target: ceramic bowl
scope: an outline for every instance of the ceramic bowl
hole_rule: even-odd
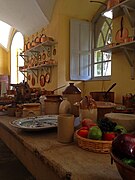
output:
[[[108,113],[104,115],[106,116],[104,117],[106,117],[112,121],[115,122],[120,125],[126,128],[127,131],[130,132],[135,131],[135,114],[118,113]]]

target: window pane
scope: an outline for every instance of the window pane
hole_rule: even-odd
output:
[[[102,66],[102,64],[100,62],[99,64],[95,64],[94,67],[94,77],[98,77],[102,75],[102,70],[101,72]]]
[[[97,44],[97,47],[103,47],[104,45],[104,43],[103,38],[101,33],[100,33]]]
[[[103,76],[110,76],[111,74],[111,61],[110,61],[103,63]]]
[[[101,62],[102,60],[102,52],[100,51],[95,51],[94,58],[94,63]]]
[[[109,53],[105,53],[104,51],[103,56],[103,61],[110,61],[111,59],[111,55],[113,54]]]
[[[112,23],[112,19],[110,18],[106,18],[106,21],[109,22],[107,23],[111,25]]]
[[[11,84],[16,84],[22,82],[24,79],[24,75],[22,75],[22,74],[19,70],[19,66],[24,66],[24,60],[19,56],[18,55],[19,52],[23,50],[24,40],[23,35],[19,32],[17,32],[14,36],[12,41],[11,48]]]
[[[104,39],[106,39],[106,35],[108,30],[108,24],[105,22],[102,27],[102,31]]]
[[[22,66],[24,66],[24,61],[20,55],[20,54],[22,51],[22,49],[18,49],[18,69],[17,67],[18,71],[18,83],[23,82],[24,78],[24,75],[19,71],[19,67]],[[23,44],[22,45],[23,47]]]
[[[107,45],[111,43],[112,41],[112,34],[111,36],[112,32],[110,29],[107,35],[105,45]]]
[[[112,55],[113,54],[101,51],[100,52],[100,47],[101,48],[111,43],[112,41],[112,20],[108,18],[104,19],[106,18],[102,19],[101,16],[98,21],[96,23],[95,35],[94,36],[95,40],[95,44],[96,44],[94,47],[99,49],[98,52],[96,49],[94,52],[93,70],[94,69],[93,77],[99,77],[99,79],[105,76],[111,76],[111,63]]]

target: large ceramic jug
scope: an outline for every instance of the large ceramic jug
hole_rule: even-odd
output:
[[[75,83],[69,83],[69,86],[67,87],[66,88],[63,92],[64,97],[67,97],[68,100],[71,104],[71,112],[74,116],[78,117],[79,115],[79,108],[73,104],[77,103],[75,102],[80,102],[81,100],[81,90],[77,87],[73,84]]]
[[[85,96],[80,102],[79,111],[79,113],[80,121],[84,120],[82,119],[88,119],[86,118],[93,120],[95,122],[97,122],[97,106],[95,100],[91,98],[93,97],[90,96]]]
[[[63,99],[61,103],[60,102],[59,110],[59,114],[71,114],[71,104],[68,100],[67,97],[63,97]]]

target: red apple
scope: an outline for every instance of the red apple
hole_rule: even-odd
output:
[[[82,137],[87,138],[88,137],[88,133],[89,131],[85,129],[81,129],[78,131],[78,135]]]
[[[89,129],[90,128],[94,126],[97,126],[97,124],[95,123],[93,123],[89,125]]]
[[[83,126],[79,129],[82,130],[88,130],[90,129],[86,126]]]
[[[86,126],[89,128],[93,126],[97,126],[97,124],[92,121],[94,120],[88,119],[83,119],[81,124],[82,124],[83,127]]]
[[[103,140],[109,141],[113,141],[116,136],[116,133],[114,132],[107,132],[103,134]]]

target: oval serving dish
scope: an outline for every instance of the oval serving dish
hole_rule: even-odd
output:
[[[47,115],[43,116],[31,117],[18,119],[11,122],[9,123],[14,127],[22,130],[29,131],[37,131],[47,129],[53,128],[57,127],[57,115]]]

